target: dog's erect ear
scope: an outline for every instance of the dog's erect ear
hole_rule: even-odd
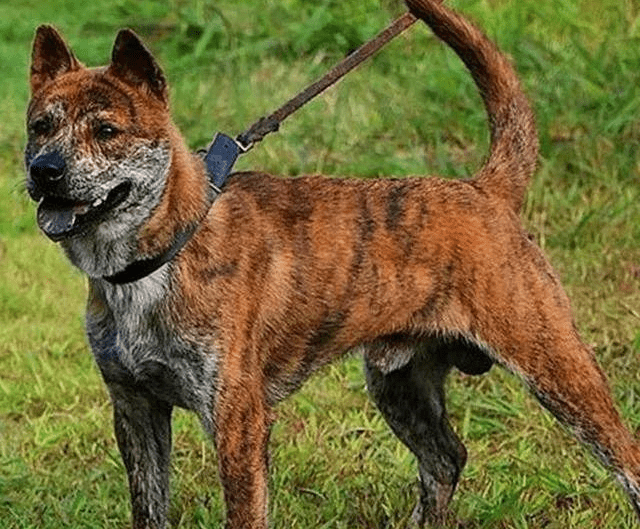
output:
[[[120,31],[115,40],[109,72],[126,83],[138,87],[146,87],[153,95],[164,103],[168,101],[165,77],[161,69],[149,51],[142,43],[138,37],[133,31],[126,29]]]
[[[77,60],[60,35],[52,26],[44,25],[37,28],[33,46],[30,80],[31,92],[33,96],[43,85],[64,73],[81,68],[81,64]]]

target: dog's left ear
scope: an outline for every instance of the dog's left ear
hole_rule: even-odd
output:
[[[139,88],[146,88],[155,97],[166,104],[168,100],[166,81],[163,72],[149,51],[133,31],[126,29],[120,31],[117,36],[113,48],[111,62],[107,71],[124,82]]]

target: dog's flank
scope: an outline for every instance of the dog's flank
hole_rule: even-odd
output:
[[[446,523],[448,505],[466,460],[466,450],[447,421],[444,396],[444,380],[453,366],[469,374],[482,374],[496,362],[520,375],[543,404],[617,474],[637,512],[640,508],[640,448],[619,420],[604,377],[574,328],[569,302],[551,266],[517,219],[527,181],[534,170],[538,147],[532,113],[509,61],[475,27],[436,1],[408,0],[409,8],[459,54],[471,72],[485,102],[492,134],[488,161],[474,179],[459,182],[429,177],[394,180],[355,180],[306,177],[283,179],[257,172],[234,174],[213,205],[202,160],[188,152],[170,117],[165,77],[154,59],[130,30],[119,32],[109,66],[89,70],[79,63],[52,27],[39,28],[34,44],[26,153],[28,193],[39,203],[38,222],[45,233],[64,247],[72,261],[91,276],[86,328],[94,355],[112,396],[116,437],[129,477],[134,528],[166,526],[172,407],[177,405],[195,411],[215,441],[227,508],[227,527],[260,529],[267,526],[267,448],[273,405],[298,388],[314,370],[355,347],[363,350],[369,391],[394,432],[417,455],[421,494],[412,518],[416,524]],[[190,225],[199,227],[178,256],[139,281],[117,286],[104,279],[137,261],[162,254]]]

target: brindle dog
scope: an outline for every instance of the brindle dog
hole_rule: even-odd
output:
[[[27,189],[38,205],[38,224],[89,277],[88,338],[113,401],[116,437],[128,473],[135,528],[164,528],[168,502],[172,407],[194,409],[216,444],[227,509],[227,527],[259,529],[267,526],[267,446],[274,405],[300,386],[313,371],[358,346],[363,348],[369,391],[393,430],[418,458],[421,493],[413,518],[419,524],[442,522],[466,458],[466,450],[449,425],[444,402],[444,379],[453,366],[467,373],[483,373],[495,362],[522,377],[543,405],[574,432],[619,479],[640,516],[640,447],[618,418],[605,377],[576,331],[568,300],[553,269],[518,220],[525,189],[536,165],[538,146],[532,112],[509,61],[477,28],[435,0],[407,0],[408,8],[459,54],[477,83],[489,116],[491,144],[488,160],[473,179],[462,181],[428,178],[354,180],[311,177],[284,179],[257,172],[234,174],[220,195],[211,192],[202,159],[190,153],[171,120],[165,78],[153,57],[130,30],[119,32],[108,67],[85,69],[52,27],[39,27],[34,41],[26,153]],[[148,266],[147,276],[122,284],[122,270]]]

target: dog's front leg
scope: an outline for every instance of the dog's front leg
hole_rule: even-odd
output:
[[[253,380],[241,382],[235,382],[233,386],[222,389],[216,404],[215,418],[216,428],[215,442],[219,460],[220,472],[227,510],[226,529],[267,529],[268,477],[268,444],[271,414],[259,385]]]
[[[172,406],[140,390],[118,384],[109,384],[114,410],[114,423],[117,442],[127,471],[131,498],[133,529],[164,529],[166,522],[169,494],[169,471],[171,444],[171,418]]]

